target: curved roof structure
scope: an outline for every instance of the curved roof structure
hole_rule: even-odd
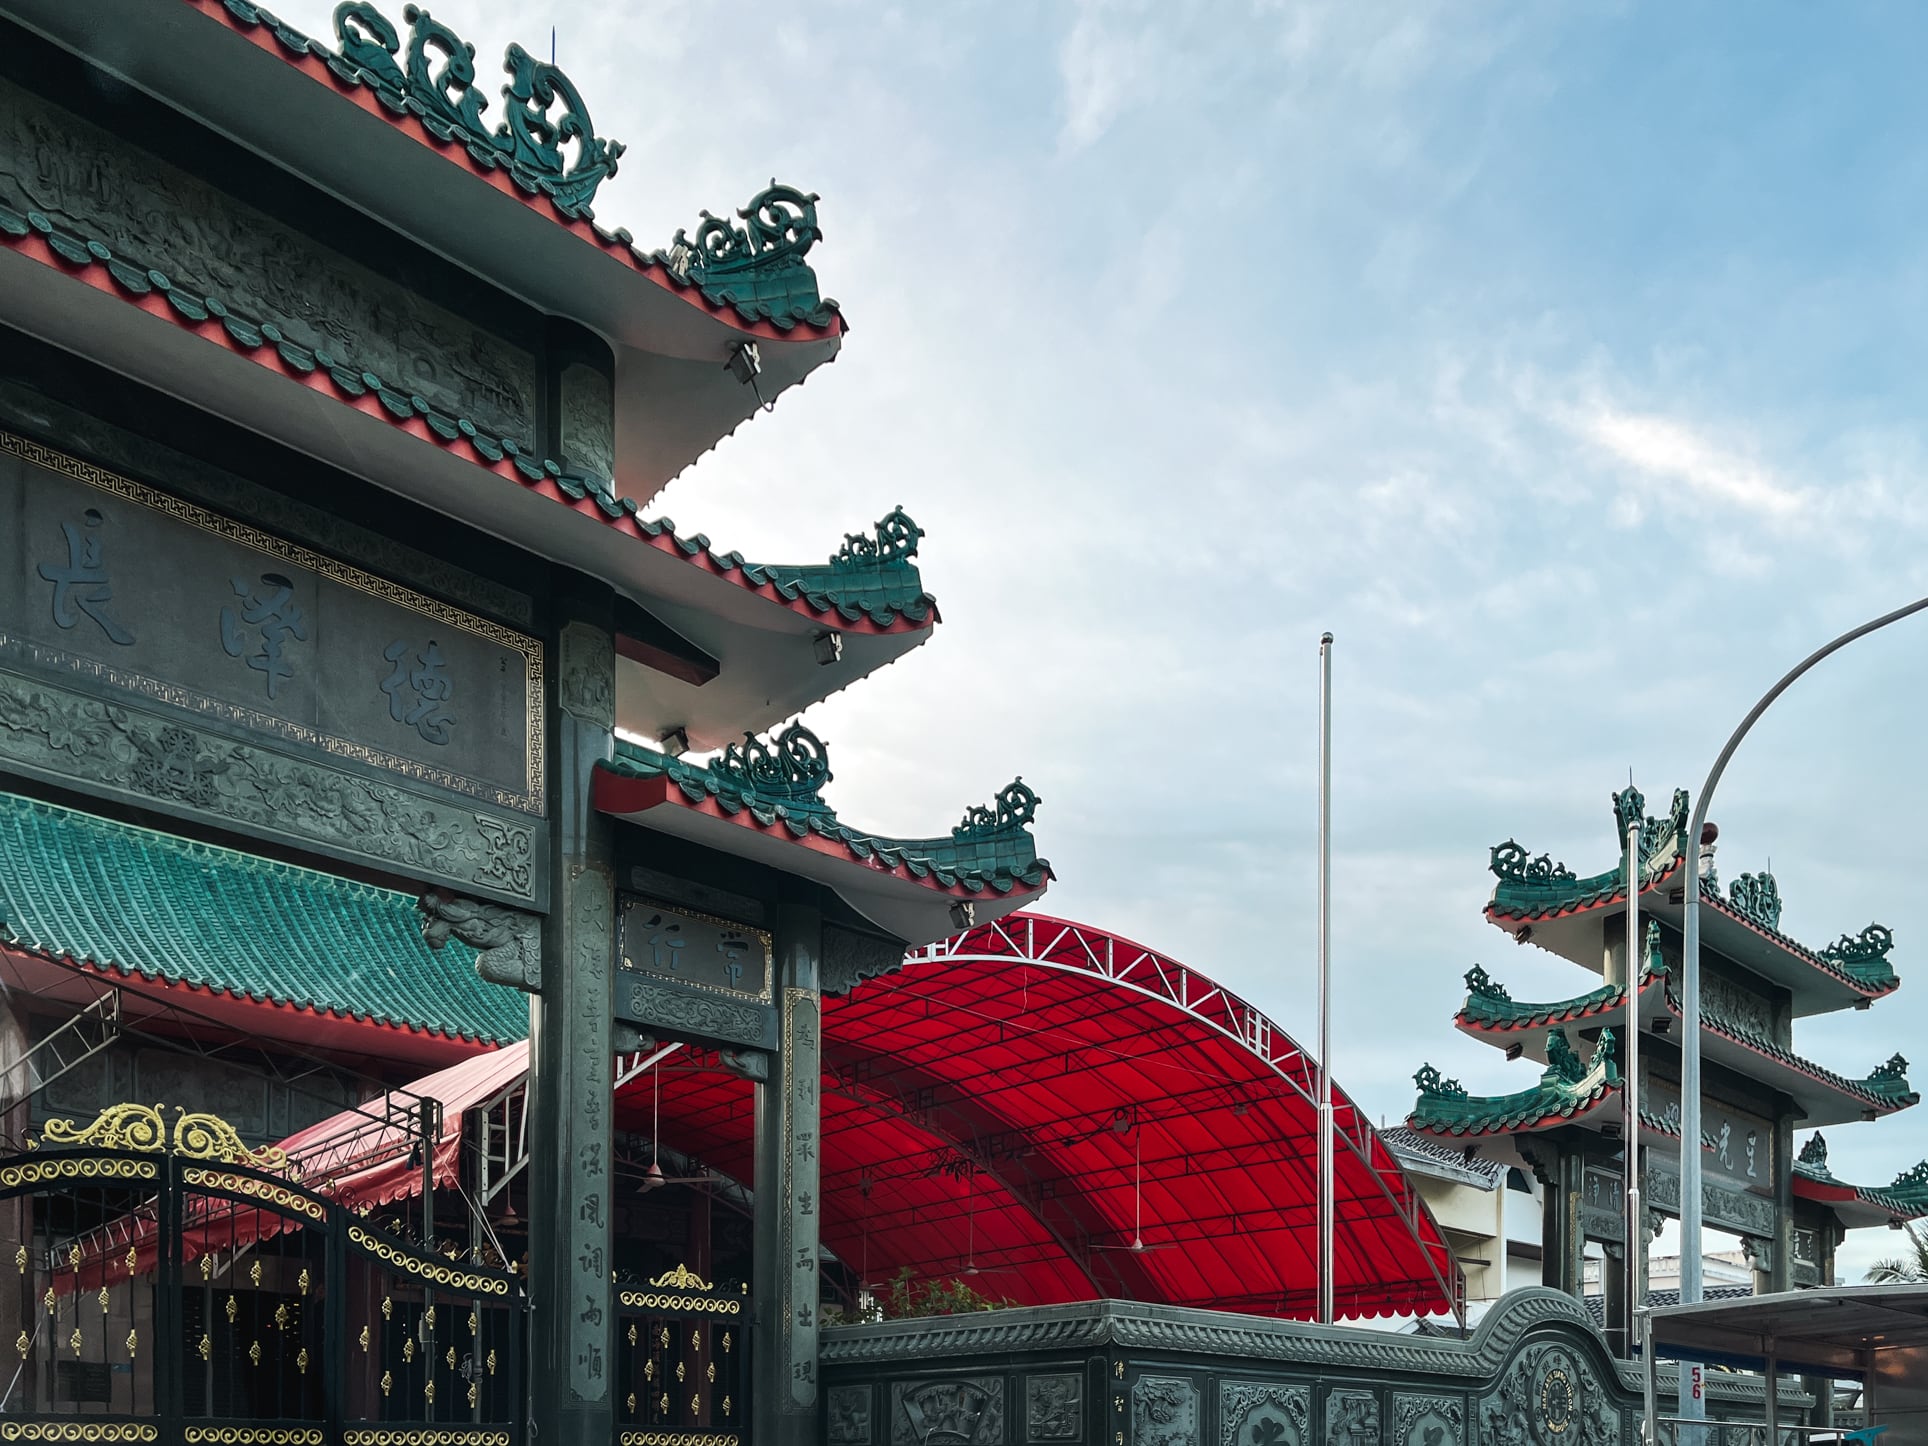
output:
[[[1316,1306],[1316,1064],[1262,1013],[1182,964],[1101,930],[1022,911],[916,952],[907,968],[825,1001],[820,1220],[824,1244],[867,1281],[884,1281],[906,1266],[921,1278],[968,1276],[982,1293],[1027,1305],[1109,1297],[1309,1318]],[[1336,1090],[1336,1308],[1344,1316],[1454,1312],[1463,1293],[1460,1272],[1434,1221],[1367,1120]],[[660,1083],[663,1144],[753,1184],[750,1089],[720,1069],[663,1070]],[[618,1097],[623,1122],[647,1129],[652,1083],[644,1077]]]

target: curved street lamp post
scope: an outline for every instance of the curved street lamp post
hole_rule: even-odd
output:
[[[1683,1036],[1680,1190],[1681,1225],[1680,1296],[1683,1303],[1699,1302],[1702,1298],[1701,1045],[1699,943],[1700,847],[1712,796],[1735,750],[1769,706],[1815,665],[1855,640],[1928,608],[1927,596],[1842,634],[1813,653],[1786,674],[1755,704],[1721,750],[1696,799],[1686,841],[1690,854],[1685,886],[1682,933],[1682,1014]],[[1684,1417],[1703,1418],[1706,1404],[1694,1386],[1695,1366],[1684,1360],[1680,1363],[1679,1414]]]

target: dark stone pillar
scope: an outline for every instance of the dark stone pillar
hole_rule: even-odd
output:
[[[566,605],[554,655],[557,691],[550,759],[553,808],[552,909],[542,929],[542,991],[535,1010],[530,1084],[534,1117],[530,1191],[531,1383],[536,1446],[608,1442],[614,1421],[613,1295],[611,1280],[614,871],[611,826],[589,806],[593,767],[613,752],[614,651],[611,630],[613,599],[605,588]]]
[[[1616,1353],[1629,1358],[1633,1353],[1627,1331],[1629,1288],[1626,1247],[1622,1244],[1608,1242],[1604,1244],[1601,1278],[1605,1333]]]
[[[1795,1224],[1792,1185],[1792,1167],[1795,1159],[1794,1118],[1787,1112],[1776,1117],[1772,1139],[1771,1164],[1775,1186],[1775,1234],[1769,1279],[1769,1293],[1780,1293],[1794,1288],[1794,1228]]]
[[[1543,1182],[1543,1233],[1545,1242],[1542,1269],[1543,1284],[1579,1299],[1583,1296],[1584,1239],[1579,1221],[1584,1157],[1561,1148],[1555,1156],[1550,1170],[1536,1169]]]
[[[755,1297],[756,1301],[754,1439],[762,1446],[813,1446],[818,1434],[817,1383],[819,1196],[819,1089],[821,1077],[820,990],[821,915],[816,905],[791,897],[780,908],[776,934],[780,1052],[773,1079],[756,1083]]]

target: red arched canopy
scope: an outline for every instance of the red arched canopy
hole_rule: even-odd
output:
[[[1262,1014],[1187,967],[1118,937],[1045,915],[1018,913],[919,951],[907,967],[825,1003],[820,1222],[825,1246],[873,1283],[909,1266],[919,1278],[965,1277],[984,1294],[1033,1305],[1108,1296],[1305,1318],[1316,1306],[1316,1080],[1313,1062]],[[1337,1089],[1335,1299],[1341,1315],[1453,1312],[1464,1292],[1459,1270],[1435,1223],[1369,1124]],[[660,1081],[663,1143],[753,1185],[750,1089],[721,1070],[664,1070]],[[646,1076],[624,1090],[625,1122],[647,1130],[650,1082]]]

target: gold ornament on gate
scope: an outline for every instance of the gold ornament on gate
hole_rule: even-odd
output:
[[[296,1362],[299,1372],[304,1375],[308,1367],[310,1359],[308,1350],[304,1347],[298,1351]]]
[[[138,1261],[138,1252],[135,1246],[130,1245],[125,1260],[128,1271],[131,1276],[135,1272]]]
[[[27,1357],[32,1342],[24,1328],[19,1334],[15,1343],[16,1349],[23,1360]]]
[[[110,1303],[110,1292],[107,1286],[103,1285],[96,1296],[103,1316],[108,1315]]]
[[[255,1367],[259,1365],[263,1354],[259,1339],[250,1344],[248,1355],[251,1362]]]
[[[297,1281],[299,1294],[306,1296],[309,1292],[311,1284],[311,1276],[309,1271],[305,1266],[300,1272]]]
[[[136,1330],[130,1329],[126,1339],[126,1346],[130,1360],[135,1357],[138,1343],[138,1335]]]
[[[261,1260],[257,1259],[251,1264],[249,1275],[250,1281],[254,1286],[260,1287],[263,1271]]]
[[[201,1337],[198,1347],[199,1355],[204,1362],[210,1361],[212,1353],[212,1342],[210,1336],[205,1334]]]
[[[360,1346],[364,1353],[368,1353],[371,1342],[371,1327],[365,1323],[358,1338]]]
[[[403,1359],[406,1364],[412,1364],[416,1353],[416,1346],[413,1337],[404,1339],[403,1352]]]
[[[628,1326],[627,1335],[628,1342],[632,1347],[636,1345],[638,1341],[638,1333],[636,1324],[633,1320]]]
[[[83,1341],[81,1331],[76,1327],[71,1334],[69,1343],[77,1358],[81,1353]]]
[[[223,1309],[231,1326],[236,1321],[238,1310],[238,1302],[235,1294],[230,1291]]]
[[[18,1272],[24,1276],[29,1258],[28,1251],[24,1245],[19,1245],[16,1250],[14,1259]]]
[[[382,1394],[386,1397],[390,1395],[393,1383],[391,1371],[385,1370],[380,1379],[379,1384]]]

